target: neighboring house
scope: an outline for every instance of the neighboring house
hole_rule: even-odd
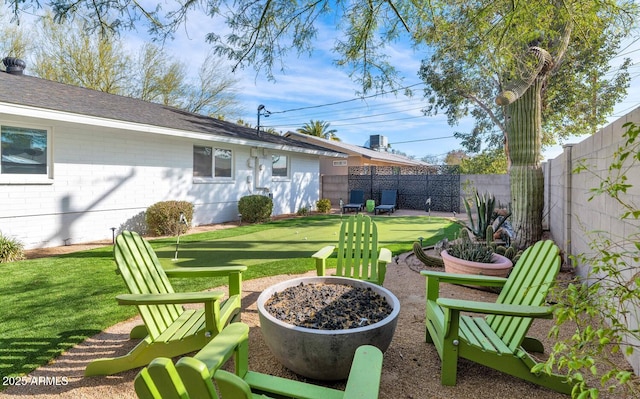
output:
[[[168,200],[185,200],[194,203],[193,225],[227,222],[238,219],[238,201],[243,196],[257,194],[273,196],[274,215],[292,213],[303,207],[314,206],[319,197],[319,157],[339,158],[345,155],[310,144],[263,132],[259,134],[254,129],[161,105],[27,76],[18,70],[14,73],[0,71],[0,233],[21,241],[27,249],[113,238],[112,228],[145,231],[144,212],[153,203]]]
[[[378,151],[373,149],[345,143],[340,141],[330,140],[318,137],[295,132],[287,132],[284,136],[306,143],[319,146],[331,151],[336,151],[344,153],[348,155],[348,159],[337,159],[334,157],[321,156],[320,161],[320,174],[329,176],[342,175],[348,175],[348,168],[354,166],[425,166],[427,163],[384,151]],[[370,143],[374,143],[375,139],[382,136],[371,136]]]

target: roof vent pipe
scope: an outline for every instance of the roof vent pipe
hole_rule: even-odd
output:
[[[22,75],[24,70],[26,67],[26,62],[18,58],[12,57],[5,57],[2,61],[6,68],[6,72],[12,74],[18,75]]]

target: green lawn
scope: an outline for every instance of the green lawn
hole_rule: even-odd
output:
[[[102,248],[47,258],[0,264],[0,310],[0,376],[23,375],[46,363],[62,352],[111,325],[136,315],[135,307],[117,306],[114,296],[124,292],[124,284],[115,272],[111,246]],[[286,273],[302,273],[315,268],[310,255],[323,246],[335,243],[340,222],[339,216],[312,216],[182,236],[177,261],[172,260],[175,254],[175,239],[153,240],[152,244],[165,268],[202,265],[218,266],[240,264],[250,266],[243,276],[244,280]],[[443,231],[452,239],[459,227],[444,219],[421,217],[396,217],[380,216],[374,217],[379,229],[380,245],[388,248],[395,254],[410,251],[412,243],[419,237],[432,238],[425,243],[437,241]],[[173,280],[175,291],[189,291],[200,290],[225,284],[224,280],[205,279]]]

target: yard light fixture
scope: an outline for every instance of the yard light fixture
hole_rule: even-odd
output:
[[[178,232],[176,244],[176,248],[174,257],[171,261],[177,261],[178,259],[178,253],[179,247],[180,235],[182,227],[179,225],[183,225],[188,226],[188,222],[184,214],[184,212],[180,212],[179,216],[178,227]]]
[[[257,134],[260,135],[260,117],[261,115],[266,117],[270,117],[271,112],[267,110],[266,109],[264,105],[260,104],[257,109]]]

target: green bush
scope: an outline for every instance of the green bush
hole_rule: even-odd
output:
[[[301,207],[296,213],[297,216],[308,216],[309,214],[309,209],[306,207]]]
[[[193,204],[187,201],[164,201],[151,205],[146,212],[146,220],[148,231],[151,235],[176,235],[180,233],[185,233],[188,229],[193,216]],[[181,222],[180,216],[183,211],[186,222]]]
[[[261,195],[249,195],[241,198],[238,204],[238,209],[241,216],[241,221],[247,223],[256,223],[269,221],[273,208],[273,202],[271,198]]]
[[[330,200],[325,198],[326,199],[321,199],[316,202],[316,207],[318,212],[323,213],[329,213],[331,209],[331,204]]]
[[[25,258],[24,253],[23,244],[16,239],[7,237],[0,233],[0,263],[6,263],[21,260]]]

